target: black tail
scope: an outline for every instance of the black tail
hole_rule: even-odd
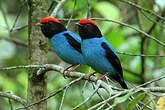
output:
[[[119,76],[110,76],[117,81],[121,86],[123,89],[128,89],[127,84],[125,82],[124,78]]]
[[[128,89],[128,88],[124,80],[119,82],[122,88],[124,89]]]

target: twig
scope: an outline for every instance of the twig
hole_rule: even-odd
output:
[[[63,6],[67,0],[61,0],[57,5],[55,9],[54,7],[54,9],[50,16],[52,17],[56,17],[57,13]]]
[[[45,70],[43,72],[54,70],[55,71],[62,73],[64,69],[62,66],[60,66],[53,64],[45,64],[43,65],[32,65],[18,66],[6,67],[0,68],[0,70],[8,70],[17,69],[21,69],[25,68],[23,69],[27,68],[25,69],[34,68],[39,68],[37,69],[42,68]],[[68,75],[65,76],[69,77],[76,78],[83,76],[83,79],[88,80],[89,80],[88,77],[89,76],[83,73],[77,72],[72,72]],[[98,83],[100,82],[101,83],[101,87],[102,87],[109,93],[111,93],[112,90],[111,89],[112,87],[104,82],[105,81],[99,80],[97,82]],[[93,76],[91,76],[90,81],[96,82],[96,81],[97,78]],[[41,73],[42,75],[42,72]]]
[[[59,109],[60,110],[62,110],[63,102],[64,102],[64,98],[69,87],[70,86],[67,86],[64,91],[63,95]]]
[[[93,106],[88,109],[89,110],[95,109],[97,107],[108,102],[109,101],[121,95],[123,93],[121,92],[117,94],[111,97],[110,97],[107,99]]]
[[[27,43],[24,42],[18,39],[11,37],[13,38],[4,37],[0,37],[0,41],[1,39],[9,41],[21,46],[27,47]],[[119,54],[131,56],[138,56],[151,57],[165,57],[165,55],[151,55],[137,54],[130,53],[118,51],[116,52]],[[18,29],[13,29],[13,31],[17,30]],[[49,51],[53,51],[53,52],[55,51],[51,50]]]
[[[98,96],[103,100],[105,100],[105,99],[99,92],[98,90],[97,92]],[[92,84],[93,88],[95,89],[93,82]],[[108,103],[105,103],[109,106],[112,106]]]
[[[149,81],[145,83],[138,86],[137,87],[137,88],[145,86],[157,81],[161,80],[165,78],[165,76],[162,76],[162,77],[155,79]]]
[[[74,0],[74,5],[72,13],[69,19],[71,20],[68,20],[68,22],[66,26],[67,29],[70,23],[72,18],[73,18],[75,11],[76,4],[76,0]]]
[[[82,76],[72,81],[65,86],[66,87],[61,88],[54,92],[49,95],[50,96],[45,97],[42,99],[38,101],[28,105],[24,107],[17,108],[16,110],[19,110],[28,108],[36,104],[38,104],[44,101],[45,101],[59,93],[68,87],[69,87],[79,81],[84,77]]]
[[[2,13],[3,17],[7,27],[8,32],[10,32],[10,28],[7,20],[7,17],[3,9],[2,4],[0,4],[0,9]]]
[[[91,18],[89,19],[95,20],[106,21],[116,23],[130,28],[142,34],[146,37],[153,40],[162,46],[164,46],[165,48],[165,44],[159,40],[145,32],[130,25],[119,21],[110,19],[100,18]],[[72,21],[78,21],[81,19],[72,19]],[[61,20],[69,20],[67,19],[58,19]]]
[[[12,32],[15,26],[20,15],[23,9],[21,8],[24,8],[25,3],[23,3],[20,8],[17,15],[12,27],[10,30],[10,32]]]
[[[11,110],[13,110],[13,106],[10,98],[8,98],[9,103],[10,107]]]
[[[117,51],[118,54],[126,55],[133,56],[138,56],[151,57],[165,57],[165,55],[151,55],[139,54],[134,54],[130,53],[122,52]]]
[[[99,110],[100,110],[107,104],[106,103],[102,104],[99,108],[96,109]],[[112,106],[107,106],[110,107]]]
[[[119,24],[130,28],[133,29],[138,32],[142,34],[146,37],[155,41],[159,44],[165,47],[165,44],[154,37],[145,32],[141,30],[131,26],[131,25],[118,21],[110,19],[106,19],[102,18],[104,19],[100,18],[90,18],[92,19],[99,20],[103,21],[101,20],[106,21],[113,22]]]
[[[159,18],[163,20],[165,20],[165,18],[150,10],[144,8],[132,2],[124,0],[120,0],[120,1],[135,7],[138,9],[146,12]]]
[[[90,0],[87,0],[88,6],[87,17],[88,18],[86,19],[91,18],[91,11],[90,4]]]
[[[75,110],[79,108],[83,105],[89,100],[93,97],[93,95],[97,92],[100,87],[100,82],[97,87],[94,91],[85,101],[73,108],[73,110]]]
[[[0,95],[1,97],[5,97],[11,99],[20,103],[23,105],[26,105],[27,104],[26,100],[25,100],[22,98],[11,93],[4,93],[0,91]]]
[[[10,37],[0,37],[0,41],[2,39],[7,41],[15,43],[17,45],[24,46],[22,47],[27,47],[27,43],[20,40],[16,38],[12,37],[8,38]]]
[[[25,25],[21,26],[17,26],[13,28],[13,32],[17,32],[24,29],[28,27],[28,25]]]
[[[148,16],[142,11],[141,12],[146,18],[152,22],[153,22],[159,25],[160,27],[165,28],[165,26],[161,24],[158,22],[156,21],[158,20],[155,20]]]
[[[111,100],[122,95],[124,95],[130,92],[132,92],[132,94],[134,94],[141,91],[144,92],[144,91],[148,92],[146,91],[151,92],[159,92],[164,93],[165,91],[165,87],[151,87],[149,88],[133,88],[129,90],[122,91],[118,92],[113,92],[111,93],[112,97],[110,97],[107,99],[89,108],[88,110],[91,110],[96,108],[101,105],[106,103]]]

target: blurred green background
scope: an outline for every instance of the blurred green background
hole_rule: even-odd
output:
[[[27,47],[28,31],[27,27],[28,23],[28,9],[27,2],[23,0],[0,0],[0,67],[14,66],[19,65],[28,65],[28,51]],[[138,28],[146,32],[151,28],[154,23],[144,16],[147,16],[153,20],[158,19],[154,16],[152,16],[147,13],[142,13],[136,10],[136,8],[124,3],[119,0],[90,0],[90,13],[92,18],[104,18],[116,20],[129,24],[134,27]],[[137,56],[132,56],[128,55],[118,54],[121,62],[124,69],[124,77],[128,83],[129,87],[140,84],[149,80],[160,77],[164,74],[165,66],[165,57],[145,57],[144,62],[144,72],[142,72],[142,63],[141,57]],[[123,26],[110,22],[96,20],[96,22],[105,37],[117,51],[135,54],[141,54],[142,40],[142,35],[131,29],[127,27]],[[27,94],[27,87],[28,83],[27,80],[28,76],[27,74],[27,70],[23,69],[17,69],[19,70],[4,71],[0,71],[0,91],[4,92],[13,91],[17,95],[21,97],[26,98]],[[84,81],[82,81],[76,85],[72,86],[67,92],[64,102],[63,110],[69,110],[73,107],[80,103],[87,97],[92,93],[93,89],[92,85],[88,83],[88,85],[83,89]],[[60,73],[50,72],[48,74],[48,94],[67,84],[67,83],[73,79],[64,79]],[[154,11],[161,15],[165,10],[165,0],[130,0],[130,1],[138,4],[147,9],[153,10]],[[165,48],[159,45],[154,41],[149,39],[145,39],[144,48],[144,54],[151,55],[165,55]],[[88,7],[87,0],[76,0],[75,13],[74,11],[73,18],[79,19],[87,17]],[[63,8],[58,12],[57,19],[70,18],[73,12],[74,4],[74,0],[68,0],[65,4]],[[157,24],[150,34],[156,38],[163,42],[165,41],[165,30]],[[48,110],[56,110],[61,102],[62,92],[60,94],[48,100]],[[54,52],[50,51],[49,53],[48,62],[52,64],[61,64],[61,60],[56,56]],[[8,103],[8,99],[0,97],[0,110],[9,110],[10,108]],[[86,105],[88,107],[95,104],[102,100],[96,95],[84,106],[79,110],[84,110]],[[49,3],[50,8],[47,12],[51,13],[57,3],[53,0],[49,0],[48,5]],[[72,31],[77,33],[77,27],[73,24],[76,22],[71,22],[67,28]],[[83,66],[77,71],[88,73],[89,69],[87,66]],[[163,80],[158,83],[150,85],[152,86],[157,85],[162,86],[165,81]],[[14,108],[21,106],[17,102],[13,101]],[[120,109],[124,106],[121,105],[117,108],[113,108],[116,110]],[[62,21],[60,22],[66,25],[68,21]],[[160,20],[159,23],[164,24],[164,22]],[[49,48],[52,48],[50,44],[49,42]],[[83,96],[81,95],[84,90]],[[144,75],[144,79],[142,78]]]

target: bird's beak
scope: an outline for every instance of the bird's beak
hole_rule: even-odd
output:
[[[40,23],[36,23],[36,26],[41,26],[43,24]]]
[[[74,23],[77,25],[82,27],[82,25],[78,23]]]

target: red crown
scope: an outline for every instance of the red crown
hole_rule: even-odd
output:
[[[96,26],[98,25],[93,21],[90,19],[89,19],[84,18],[80,20],[79,23],[80,24],[85,24],[90,23]]]
[[[56,19],[51,17],[45,17],[47,18],[43,18],[40,22],[41,24],[44,23],[48,22],[49,21],[53,21],[57,23],[59,23],[61,22]]]

